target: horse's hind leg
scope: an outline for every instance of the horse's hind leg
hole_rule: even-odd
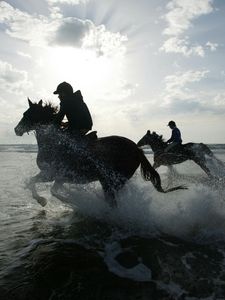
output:
[[[210,178],[213,177],[209,169],[202,161],[195,159],[193,159],[194,162],[202,168],[202,169]]]
[[[106,202],[108,203],[110,207],[114,208],[117,207],[117,203],[115,199],[115,196],[116,192],[114,188],[109,185],[105,183],[103,183],[101,182],[105,198]]]
[[[115,208],[117,207],[117,203],[115,198],[117,193],[124,185],[126,181],[127,180],[124,180],[116,178],[114,181],[110,180],[105,180],[107,179],[100,180],[100,182],[102,186],[105,197],[105,199],[108,203],[110,207]]]
[[[168,180],[167,187],[171,186],[173,185],[173,181],[175,176],[177,173],[175,169],[172,165],[169,165],[167,166],[168,170]]]

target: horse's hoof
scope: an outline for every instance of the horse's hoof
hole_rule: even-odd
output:
[[[47,202],[47,200],[43,197],[41,197],[37,199],[37,201],[42,207],[46,206]]]

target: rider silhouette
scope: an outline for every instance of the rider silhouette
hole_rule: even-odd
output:
[[[169,144],[165,149],[164,152],[170,152],[172,148],[173,151],[174,150],[174,146],[175,147],[182,144],[181,134],[179,129],[176,127],[176,123],[174,121],[170,121],[167,126],[169,126],[171,128],[172,132],[171,138],[165,142]]]
[[[53,94],[58,94],[58,98],[60,99],[60,109],[55,118],[54,123],[59,126],[60,126],[63,119],[66,115],[68,122],[68,131],[73,134],[78,135],[85,135],[88,131],[92,129],[93,124],[91,115],[88,108],[86,104],[83,100],[83,97],[80,90],[78,90],[74,93],[71,85],[66,82],[61,82],[57,87],[56,91],[53,92]]]

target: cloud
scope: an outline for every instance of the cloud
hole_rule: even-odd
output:
[[[193,26],[192,21],[203,15],[210,14],[213,10],[212,6],[213,0],[171,0],[167,5],[168,12],[163,17],[166,21],[168,25],[163,32],[163,34],[169,37],[164,43],[160,50],[169,53],[178,53],[182,54],[187,57],[194,55],[204,57],[205,53],[205,49],[202,45],[194,44],[196,45],[191,44],[187,36],[183,37],[184,33]],[[206,44],[206,48],[212,51],[216,50],[217,45],[209,42]]]
[[[164,43],[160,50],[165,52],[168,53],[178,53],[182,54],[187,57],[194,55],[202,57],[206,56],[205,55],[205,51],[203,47],[201,45],[191,46],[187,37],[184,38],[172,37],[167,40]]]
[[[28,81],[27,71],[22,71],[15,68],[10,64],[8,62],[2,61],[0,59],[0,85],[2,92],[9,92],[17,94],[21,94],[23,90],[30,87],[32,83]]]
[[[187,112],[199,110],[201,106],[201,101],[199,98],[198,92],[195,91],[189,87],[192,83],[200,82],[210,72],[207,70],[198,71],[190,70],[185,72],[177,72],[173,75],[166,76],[165,81],[165,90],[162,95],[163,101],[161,106],[174,112],[183,112],[181,111]]]
[[[192,21],[202,15],[211,13],[213,11],[212,4],[213,0],[172,0],[167,4],[167,8],[169,11],[165,16],[165,20],[167,21],[168,25],[168,27],[164,30],[164,34],[169,35],[177,36],[181,34],[192,26]]]
[[[213,43],[208,41],[206,44],[207,47],[212,51],[216,51],[216,50],[218,46],[218,44],[217,43]]]
[[[206,77],[206,76],[209,72],[208,70],[204,70],[200,71],[188,70],[190,71],[182,72],[178,72],[174,75],[172,75],[166,76],[165,80],[166,86],[166,91],[171,93],[172,92],[175,90],[179,90],[185,86],[190,83],[197,82],[199,82],[201,79]]]
[[[125,52],[125,46],[122,44],[128,39],[119,33],[114,33],[107,31],[105,26],[103,25],[96,26],[92,21],[88,20],[83,20],[73,17],[65,18],[59,22],[58,27],[54,34],[52,34],[50,45],[69,46],[95,50],[95,51],[98,56],[105,55],[109,56]]]
[[[91,20],[83,20],[73,17],[64,18],[58,11],[54,13],[54,19],[48,18],[42,15],[30,15],[17,9],[15,9],[10,5],[3,1],[4,2],[0,2],[0,23],[4,23],[7,27],[6,32],[9,36],[28,42],[30,45],[42,47],[67,46],[76,47],[84,49],[90,49],[96,52],[97,56],[105,55],[109,56],[123,54],[125,50],[124,42],[127,41],[127,37],[118,33],[120,32],[115,33],[108,31],[104,25],[100,25],[96,26]],[[58,12],[58,18],[56,16]]]
[[[25,53],[21,51],[17,51],[17,54],[23,57],[28,58],[30,59],[31,57],[31,55],[27,53]]]
[[[42,16],[33,16],[19,10],[20,9],[15,9],[10,5],[3,0],[0,4],[0,23],[6,24],[6,32],[9,36],[28,42],[33,46],[43,46],[46,40],[48,40],[49,36],[54,29],[55,25],[54,21],[50,22],[46,17]]]
[[[83,43],[84,38],[89,34],[92,26],[94,27],[92,22],[88,20],[83,20],[85,21],[75,18],[70,17],[72,18],[66,18],[60,21],[60,22],[57,29],[51,38],[52,40],[52,44],[63,46],[70,46],[81,47]]]
[[[0,4],[0,22],[3,22],[8,20],[12,18],[14,14],[16,14],[20,11],[16,9],[15,9],[10,5],[4,1],[1,1]]]
[[[224,115],[225,113],[225,91],[221,93],[214,93],[206,94],[203,92],[194,92],[192,91],[189,95],[188,99],[184,99],[183,101],[176,99],[173,100],[170,105],[170,111],[176,113],[185,113],[189,114],[196,113],[197,115],[207,113],[215,114],[219,116],[220,115]]]
[[[93,22],[88,35],[86,35],[83,41],[83,47],[87,49],[91,49],[96,50],[97,55],[101,56],[102,55],[113,56],[122,55],[126,52],[126,48],[124,44],[128,39],[125,35],[121,35],[118,31],[116,34],[106,30],[106,27],[103,25],[95,26]]]
[[[62,4],[77,5],[82,3],[86,3],[91,0],[47,0],[47,1],[50,5],[53,4],[53,5],[56,4]]]
[[[193,84],[199,82],[203,79],[206,78],[209,72],[208,70],[204,70],[198,71],[194,70],[190,70],[185,72],[177,72],[173,75],[165,76],[165,88],[164,92],[160,96],[160,98],[163,99],[161,106],[162,111],[166,111],[175,114],[181,114],[185,113],[187,114],[198,113],[202,114],[206,112],[220,114],[225,114],[225,90],[219,93],[214,91],[205,91],[205,89],[200,89],[199,86],[193,86]]]
[[[117,107],[114,109],[117,109],[118,106],[127,108],[128,104],[127,101],[129,101],[129,105],[132,101],[131,99],[136,93],[138,88],[138,84],[136,83],[137,84],[130,83],[125,80],[118,80],[116,84],[114,86],[112,90],[109,90],[105,92],[102,96],[102,100],[104,103],[106,98],[108,100],[106,101],[111,101],[112,105],[112,106]],[[115,106],[115,102],[117,102],[117,105]],[[108,110],[109,108],[110,107],[105,108]],[[125,102],[123,101],[126,100]]]
[[[223,91],[218,93],[213,97],[213,101],[214,105],[217,109],[217,111],[221,113],[222,111],[224,114],[225,110],[225,91]]]

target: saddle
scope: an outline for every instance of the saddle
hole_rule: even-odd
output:
[[[161,154],[163,155],[164,154],[171,154],[171,155],[179,157],[180,156],[189,156],[190,154],[189,150],[185,148],[183,144],[179,144],[175,146],[168,150],[170,151],[166,152],[162,152]]]
[[[75,136],[72,132],[70,135],[72,139],[73,139],[81,145],[86,146],[84,147],[92,145],[93,143],[97,141],[98,137],[97,136],[97,131],[93,131],[88,133],[81,135],[83,134],[75,134]]]
[[[92,144],[96,142],[98,138],[97,135],[97,131],[92,131],[88,133],[84,133],[77,131],[72,131],[68,130],[68,128],[64,126],[63,128],[60,128],[61,135],[62,139],[62,143],[65,145],[70,145],[79,144],[79,147],[83,148],[83,147],[85,148],[92,145]]]
[[[186,154],[185,151],[185,150],[182,144],[178,144],[180,145],[177,145],[173,147],[168,151],[164,152],[166,151],[159,151],[154,155],[158,158],[162,156],[162,157],[166,155],[177,156],[182,156]]]
[[[175,146],[170,149],[169,150],[167,153],[178,154],[183,154],[183,149],[184,151],[183,146],[182,144],[179,144]]]
[[[89,146],[93,144],[93,143],[97,141],[98,137],[97,136],[97,131],[93,131],[89,133],[88,133],[83,137],[85,145],[86,143],[87,145],[88,146]]]
[[[97,140],[98,136],[97,138],[97,131],[93,131],[89,133],[87,133],[84,137],[84,138],[90,140],[90,141],[94,141]]]

